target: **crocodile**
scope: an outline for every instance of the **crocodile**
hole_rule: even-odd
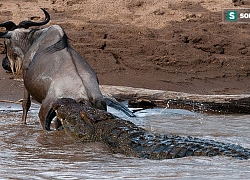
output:
[[[56,113],[57,118],[60,120],[64,129],[67,134],[78,142],[102,142],[109,146],[113,153],[120,153],[129,156],[133,156],[141,158],[154,159],[156,160],[161,159],[166,159],[179,158],[189,156],[215,156],[219,155],[228,156],[240,159],[250,159],[250,149],[242,147],[243,146],[227,143],[219,142],[207,139],[203,139],[187,136],[181,136],[170,134],[159,134],[148,131],[140,127],[129,121],[121,119],[110,113],[99,109],[94,108],[85,100],[78,101],[68,98],[63,98],[57,100],[52,106]],[[46,126],[49,126],[51,122],[46,122]]]

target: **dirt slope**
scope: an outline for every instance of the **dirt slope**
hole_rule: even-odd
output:
[[[40,7],[46,8],[51,15],[50,25],[59,24],[64,28],[70,40],[70,44],[88,61],[95,70],[99,78],[101,84],[126,86],[178,91],[203,94],[234,94],[250,92],[249,78],[250,72],[250,24],[230,24],[222,23],[222,8],[234,8],[236,4],[229,0],[157,0],[32,0],[1,0],[0,5],[0,22],[11,20],[17,23],[25,19],[40,20],[44,17]],[[12,97],[18,93],[22,86],[20,82],[9,79],[10,75],[0,69],[1,97],[7,91],[12,93]],[[250,3],[238,1],[239,7],[245,8],[250,7]],[[0,40],[0,46],[3,46],[3,40]],[[1,48],[0,53],[4,53]]]

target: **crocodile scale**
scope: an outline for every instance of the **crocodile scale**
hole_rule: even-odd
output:
[[[52,107],[56,111],[57,117],[61,122],[64,129],[67,134],[79,142],[102,142],[108,145],[113,153],[120,153],[128,156],[132,156],[151,159],[164,159],[179,158],[189,156],[212,156],[221,155],[233,157],[241,159],[250,159],[250,149],[237,145],[219,142],[213,140],[203,139],[186,136],[181,136],[169,134],[156,134],[139,127],[129,121],[123,120],[107,112],[92,107],[85,101],[78,102],[75,100],[67,98],[62,98],[55,102]]]

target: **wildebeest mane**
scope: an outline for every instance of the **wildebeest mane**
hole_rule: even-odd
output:
[[[48,47],[43,50],[36,53],[34,57],[34,58],[39,55],[42,54],[50,53],[51,54],[57,51],[59,51],[65,48],[68,48],[69,47],[67,35],[65,33],[64,35],[59,41],[52,45]]]
[[[57,51],[59,51],[65,48],[68,48],[69,44],[68,43],[68,39],[66,34],[64,34],[64,36],[56,43],[48,47],[43,51],[46,53],[53,53]]]

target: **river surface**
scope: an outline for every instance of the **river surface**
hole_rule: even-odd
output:
[[[176,159],[156,160],[141,159],[117,154],[112,154],[106,146],[101,143],[85,143],[87,144],[76,143],[62,132],[49,132],[43,131],[37,115],[39,106],[33,104],[32,109],[28,115],[28,125],[20,125],[22,111],[20,104],[6,103],[0,103],[0,179],[107,179],[191,179],[246,179],[250,179],[250,160],[240,160],[227,157],[189,157]],[[110,108],[109,111],[119,116],[132,121],[136,124],[149,130],[159,133],[172,133],[187,136],[186,135],[238,144],[250,149],[250,115],[216,115],[200,114],[185,110],[171,109],[149,109],[137,112],[137,118],[128,118],[122,114]]]

